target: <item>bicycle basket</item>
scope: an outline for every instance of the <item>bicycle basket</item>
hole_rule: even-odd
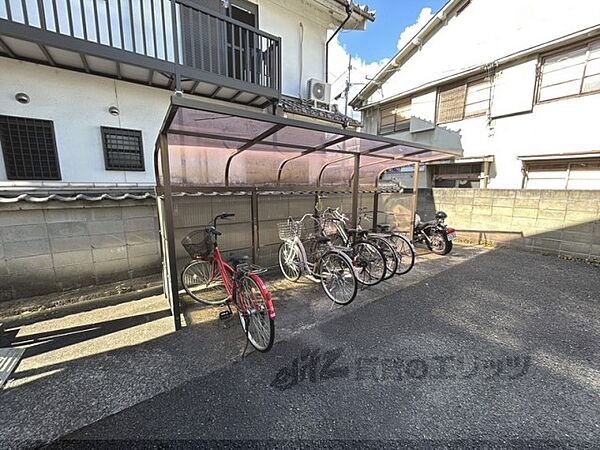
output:
[[[322,225],[322,229],[325,236],[330,236],[334,235],[339,232],[338,231],[337,226],[334,220],[327,218],[323,220]]]
[[[280,240],[288,240],[293,239],[296,237],[301,237],[302,231],[302,224],[298,222],[294,221],[289,221],[285,222],[277,223],[278,232]]]
[[[182,245],[191,258],[205,257],[204,258],[211,256],[216,245],[216,242],[213,234],[209,233],[207,229],[195,231],[187,235],[181,242]]]

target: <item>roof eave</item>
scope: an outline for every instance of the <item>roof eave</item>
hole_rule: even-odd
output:
[[[335,0],[336,3],[345,7],[346,9],[351,4],[352,12],[363,18],[372,22],[375,20],[375,13],[368,10],[364,10],[357,5],[352,2],[348,0]]]
[[[419,47],[428,35],[441,23],[445,21],[450,11],[465,0],[449,0],[419,31],[410,42],[400,49],[392,59],[384,66],[368,84],[364,86],[361,90],[348,104],[354,108],[363,100],[369,97],[391,76],[393,72],[388,75],[389,68],[397,69],[403,64],[403,60],[415,47]]]

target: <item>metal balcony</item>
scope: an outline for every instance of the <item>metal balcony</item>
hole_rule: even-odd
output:
[[[264,106],[281,96],[281,42],[279,38],[186,0],[0,0],[0,55],[170,89],[179,89],[189,93],[241,103]]]

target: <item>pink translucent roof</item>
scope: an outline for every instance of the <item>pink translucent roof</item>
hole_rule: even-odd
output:
[[[270,114],[228,106],[218,106],[194,99],[174,97],[161,132],[167,135],[171,182],[173,186],[222,187],[290,188],[295,187],[350,187],[354,178],[355,156],[360,155],[359,181],[362,186],[374,186],[383,169],[461,155],[457,152],[436,149],[379,136],[278,117]],[[158,165],[159,184],[163,182],[162,170]]]

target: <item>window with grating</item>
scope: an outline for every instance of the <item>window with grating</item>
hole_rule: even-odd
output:
[[[53,122],[46,120],[0,115],[0,143],[2,150],[8,180],[60,180],[61,178],[55,138]]]
[[[101,127],[103,148],[104,149],[105,165],[107,170],[145,171],[144,161],[144,157],[141,131],[106,127]]]
[[[438,102],[437,123],[447,123],[462,120],[464,116],[464,112],[466,92],[466,84],[461,85],[456,87],[440,90],[438,96]]]
[[[397,132],[406,131],[410,128],[411,108],[411,99],[406,99],[401,101],[385,106],[380,109],[379,132],[381,134],[387,134]]]

